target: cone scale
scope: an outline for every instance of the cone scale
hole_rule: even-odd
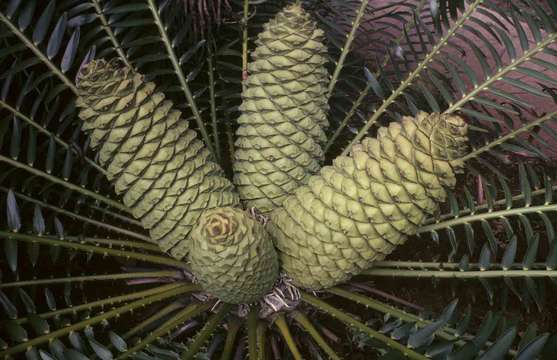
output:
[[[415,234],[427,215],[435,213],[446,197],[445,187],[452,188],[456,183],[455,173],[461,168],[453,160],[465,151],[467,128],[462,118],[453,115],[428,114],[421,112],[416,118],[404,117],[400,123],[391,123],[388,127],[380,128],[376,139],[367,138],[352,148],[350,156],[340,156],[334,160],[332,166],[323,167],[319,174],[311,177],[308,184],[299,188],[285,200],[282,207],[271,214],[270,232],[274,239],[280,257],[282,269],[300,287],[317,290],[330,287],[346,281],[371,266],[374,261],[382,260],[410,236]]]

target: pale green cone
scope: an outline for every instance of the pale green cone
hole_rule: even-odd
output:
[[[327,88],[329,77],[326,68],[327,49],[324,43],[324,34],[299,4],[294,4],[281,11],[275,18],[265,25],[264,31],[258,35],[257,46],[252,56],[254,61],[249,64],[245,90],[242,94],[243,102],[240,108],[242,114],[238,120],[239,125],[234,158],[234,181],[246,207],[255,207],[265,214],[281,205],[284,198],[307,181],[310,176],[318,171],[324,156],[321,146],[326,139],[323,129],[328,126],[327,115],[328,109]]]
[[[271,290],[278,276],[278,258],[272,240],[262,224],[255,220],[246,212],[236,208],[224,207],[204,211],[197,225],[191,233],[192,245],[189,257],[192,271],[205,291],[228,303],[251,303],[261,298]]]
[[[440,203],[446,199],[445,187],[455,187],[455,162],[450,163],[447,159],[454,159],[465,151],[467,140],[467,126],[460,117],[450,115],[428,114],[421,112],[416,118],[404,117],[400,123],[394,123],[378,130],[377,139],[367,138],[353,148],[350,156],[340,156],[334,160],[333,165],[322,168],[319,175],[312,176],[307,185],[301,187],[283,203],[283,207],[274,211],[271,215],[269,230],[278,249],[283,271],[299,286],[311,289],[322,289],[344,282],[371,266],[374,261],[382,260],[416,231],[427,215],[436,212]]]
[[[220,166],[210,160],[210,152],[196,136],[195,130],[189,129],[188,122],[181,117],[181,112],[173,108],[173,104],[161,92],[155,92],[155,83],[145,82],[142,75],[129,68],[121,67],[118,63],[95,60],[79,72],[78,83],[79,98],[76,103],[81,109],[79,116],[83,121],[83,130],[90,132],[92,148],[98,148],[100,164],[107,170],[109,180],[114,182],[116,193],[123,194],[123,202],[150,232],[151,240],[158,244],[162,250],[170,252],[173,257],[180,259],[186,255],[189,249],[188,236],[200,215],[206,209],[223,206],[235,206],[240,202],[231,182],[225,178]]]

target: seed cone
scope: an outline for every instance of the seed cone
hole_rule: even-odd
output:
[[[246,206],[258,208],[262,213],[266,213],[281,205],[284,199],[319,170],[323,157],[321,145],[325,140],[323,129],[329,125],[326,115],[328,111],[327,94],[328,75],[325,67],[327,50],[323,43],[324,35],[299,4],[294,4],[281,11],[275,18],[265,25],[264,31],[258,35],[257,47],[252,55],[254,59],[248,66],[249,76],[245,83],[246,87],[242,94],[243,100],[237,135],[234,169],[234,181]]]
[[[428,114],[421,112],[416,118],[404,117],[400,123],[394,123],[378,130],[377,139],[367,138],[353,148],[350,156],[340,156],[334,160],[333,165],[322,168],[319,175],[312,176],[307,185],[301,187],[285,200],[282,207],[271,214],[270,231],[275,240],[283,269],[298,286],[315,290],[330,287],[342,282],[370,267],[374,261],[382,260],[411,235],[415,234],[427,214],[433,214],[446,197],[445,187],[454,187],[456,182],[455,173],[461,167],[448,159],[454,159],[465,152],[467,137],[467,126],[461,118],[452,115]]]
[[[252,218],[245,211],[229,207],[208,210],[202,214],[197,225],[191,233],[192,245],[190,255],[191,269],[201,284],[205,291],[228,303],[250,303],[257,300],[270,291],[278,276],[278,258],[271,239],[263,225]]]
[[[161,92],[155,92],[155,83],[145,82],[143,76],[112,61],[97,60],[90,63],[80,71],[78,79],[79,97],[76,104],[82,108],[78,116],[83,120],[83,130],[90,132],[92,148],[99,148],[99,162],[107,171],[109,180],[114,182],[116,193],[123,194],[123,202],[150,232],[151,239],[164,251],[169,251],[174,258],[182,259],[189,250],[188,235],[203,211],[215,207],[236,205],[239,201],[231,183],[225,178],[219,166],[210,160],[210,152],[196,136],[196,132],[188,127],[188,122],[181,117],[181,112],[172,108],[173,104]]]

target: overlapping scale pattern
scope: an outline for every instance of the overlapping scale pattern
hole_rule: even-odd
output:
[[[164,251],[168,251],[175,258],[182,259],[189,251],[188,235],[204,210],[216,207],[237,205],[240,201],[231,182],[225,178],[219,166],[210,159],[210,152],[196,136],[196,132],[188,127],[188,122],[181,117],[181,112],[173,108],[173,104],[161,92],[156,92],[154,83],[145,81],[142,75],[113,61],[95,60],[81,70],[78,77],[79,97],[76,104],[81,108],[79,115],[83,122],[83,130],[90,132],[92,148],[98,148],[99,163],[107,170],[109,180],[113,181],[117,194],[123,194],[123,202],[150,232],[151,239]]]
[[[191,233],[192,245],[189,257],[192,271],[202,286],[204,290],[225,302],[238,304],[255,302],[271,290],[278,276],[278,258],[272,241],[264,226],[244,211],[236,208],[225,207],[208,210],[202,214],[197,225]]]
[[[323,159],[322,144],[325,140],[324,128],[328,126],[327,114],[328,110],[327,87],[329,76],[326,69],[327,48],[323,43],[325,35],[297,2],[283,10],[265,26],[264,31],[259,34],[256,48],[252,56],[254,61],[249,64],[245,90],[242,94],[243,102],[240,108],[242,113],[238,120],[236,148],[234,166],[234,181],[246,206],[258,208],[261,212],[266,213],[281,205],[284,198],[301,185],[306,183],[309,176],[317,172]]]
[[[327,288],[346,281],[351,277],[370,267],[374,261],[381,260],[417,230],[427,214],[433,214],[446,197],[445,187],[455,187],[455,171],[461,167],[452,160],[464,153],[467,141],[467,126],[460,117],[450,115],[428,114],[421,112],[416,118],[404,117],[400,123],[394,122],[378,131],[377,138],[366,138],[359,144],[353,147],[350,155],[337,157],[331,166],[323,167],[319,174],[311,177],[307,185],[301,187],[285,200],[282,207],[271,213],[270,231],[275,240],[283,269],[298,286],[311,289]]]

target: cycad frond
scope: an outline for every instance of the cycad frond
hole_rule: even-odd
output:
[[[375,84],[375,93],[384,99],[380,106],[374,111],[353,140],[352,144],[360,139],[386,114],[404,113],[417,107],[413,92],[422,93],[428,106],[434,111],[443,111],[450,113],[458,111],[469,116],[472,123],[485,129],[498,124],[500,130],[510,127],[514,138],[523,126],[538,126],[551,118],[532,113],[532,106],[525,102],[545,101],[549,110],[554,102],[549,91],[553,70],[549,58],[554,52],[553,45],[556,38],[555,25],[539,7],[535,7],[537,18],[526,14],[519,18],[515,10],[510,18],[489,2],[475,1],[469,3],[454,20],[448,18],[440,23],[442,32],[435,33],[418,17],[416,21],[416,45],[408,33],[401,45],[403,60],[391,55],[389,65],[395,69],[408,63],[409,76],[398,78],[399,86],[393,86],[393,80],[385,76],[379,77]],[[501,55],[495,47],[495,43],[503,45],[507,51]],[[506,125],[496,118],[508,118],[510,122]],[[470,54],[463,61],[458,54]],[[437,10],[443,18],[443,6]],[[433,16],[430,7],[426,14]],[[518,38],[517,45],[510,38]],[[514,95],[518,90],[523,96]],[[423,50],[416,52],[417,45]]]

